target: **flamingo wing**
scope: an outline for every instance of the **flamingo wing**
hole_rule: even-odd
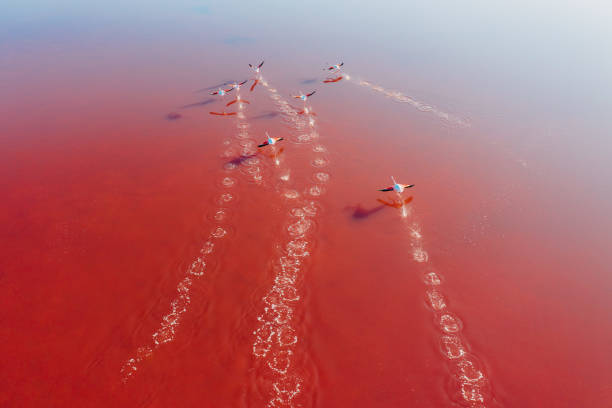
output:
[[[322,82],[324,83],[334,83],[339,81],[344,77],[340,76],[336,78],[327,78],[327,79]]]

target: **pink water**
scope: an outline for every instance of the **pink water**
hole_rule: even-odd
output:
[[[15,407],[79,406],[332,407],[540,407],[611,406],[609,263],[609,121],[599,91],[610,83],[604,69],[608,61],[580,43],[599,33],[598,19],[571,41],[556,70],[540,49],[553,50],[559,43],[543,34],[552,27],[565,36],[562,18],[535,22],[527,11],[501,16],[484,7],[456,18],[444,7],[388,9],[386,22],[373,6],[308,5],[296,6],[191,4],[142,6],[135,2],[123,12],[78,7],[59,18],[44,8],[25,19],[21,11],[7,14],[2,44],[0,151],[1,233],[0,282],[2,373],[0,405]],[[208,113],[224,109],[207,91],[227,81],[251,78],[248,65],[264,58],[263,81],[252,92],[242,87],[243,116],[216,117]],[[405,207],[384,205],[398,198],[392,193],[379,193],[391,176],[417,186],[404,192]],[[323,85],[325,65],[342,61],[350,78]],[[294,112],[303,106],[290,95],[317,90],[308,103],[316,113],[312,123]],[[287,138],[277,146],[256,150],[266,133]],[[482,34],[492,35],[505,49],[494,48]],[[434,106],[420,112],[412,101]],[[514,22],[523,22],[523,32],[512,32]],[[580,49],[582,58],[569,58]]]

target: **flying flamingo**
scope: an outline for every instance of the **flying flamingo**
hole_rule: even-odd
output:
[[[413,184],[401,184],[396,182],[393,176],[391,178],[393,182],[393,185],[389,187],[383,189],[377,190],[380,191],[386,192],[390,191],[394,191],[398,193],[399,194],[401,194],[405,189],[410,188],[416,186]]]

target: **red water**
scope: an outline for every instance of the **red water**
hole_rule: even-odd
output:
[[[350,37],[356,17],[344,17],[311,39],[308,25],[291,20],[289,10],[248,10],[228,27],[219,19],[233,11],[222,6],[198,7],[194,15],[179,9],[138,18],[110,19],[108,25],[61,27],[52,21],[38,30],[10,31],[2,47],[1,197],[0,318],[3,357],[0,406],[233,407],[446,407],[609,407],[612,403],[610,299],[609,200],[606,128],[590,121],[600,108],[573,105],[575,116],[568,117],[553,95],[515,102],[530,89],[519,89],[492,67],[485,80],[455,59],[456,72],[431,61],[410,64],[375,45],[384,35]],[[246,64],[258,62],[264,55],[263,82],[252,93],[243,86],[244,116],[211,116],[223,103],[202,89],[253,76]],[[417,186],[403,193],[408,204],[401,208],[385,205],[397,197],[375,191],[388,185],[390,175]],[[340,52],[351,79],[323,84],[325,63],[334,63]],[[303,105],[290,95],[318,90],[309,101],[316,115],[312,124],[294,111]],[[251,22],[248,12],[267,22],[258,32],[233,29]],[[287,139],[253,154],[267,132]],[[449,355],[443,339],[455,341],[467,355]],[[421,112],[400,96],[435,106],[434,112]],[[465,119],[467,125],[443,118],[439,112]],[[442,317],[455,318],[456,326],[441,323]]]

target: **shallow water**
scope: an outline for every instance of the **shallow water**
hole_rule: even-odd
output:
[[[537,407],[608,407],[612,402],[610,344],[609,211],[610,103],[603,97],[611,82],[606,7],[594,3],[579,7],[571,3],[517,4],[500,9],[475,1],[462,8],[439,4],[379,7],[368,3],[282,5],[184,1],[172,4],[134,2],[127,6],[29,3],[9,6],[0,21],[0,84],[2,91],[0,131],[1,223],[0,291],[3,367],[2,406],[37,407],[43,406],[388,407],[400,406]],[[210,90],[254,76],[247,66],[265,60],[258,86],[239,89],[244,103],[223,107],[237,95],[209,96]],[[401,196],[375,191],[388,186],[391,174],[401,182],[417,184]],[[345,61],[342,81],[325,83],[324,66]],[[315,115],[297,114],[305,105],[290,96],[317,89],[306,105]],[[259,150],[266,133],[286,140]],[[217,117],[210,112],[238,112]]]

